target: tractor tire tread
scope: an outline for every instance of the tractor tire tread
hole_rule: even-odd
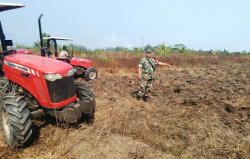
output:
[[[13,141],[7,142],[8,143],[12,143],[9,145],[8,146],[12,148],[24,146],[30,138],[32,134],[32,124],[30,112],[27,106],[28,103],[25,100],[23,96],[14,95],[10,94],[7,94],[2,98],[4,106],[3,104],[3,106],[9,116],[11,131],[12,129],[11,134],[13,137]]]
[[[76,86],[76,93],[78,97],[81,101],[83,101],[87,103],[91,103],[92,110],[93,110],[91,114],[84,114],[87,116],[88,120],[94,118],[95,109],[96,105],[95,95],[94,94],[88,85],[84,83],[77,83]]]

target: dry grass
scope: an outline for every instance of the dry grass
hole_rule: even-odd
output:
[[[167,62],[173,65],[183,67],[201,66],[210,65],[216,65],[224,63],[240,63],[249,62],[250,60],[250,56],[246,55],[218,55],[198,54],[173,54],[169,56],[156,56],[156,58],[162,61]],[[137,67],[139,60],[145,55],[143,54],[121,53],[104,53],[94,54],[88,53],[90,54],[83,54],[82,57],[88,58],[93,60],[96,66],[100,68],[121,68],[132,69],[132,70]]]

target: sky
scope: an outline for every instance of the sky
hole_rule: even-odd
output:
[[[12,39],[15,44],[33,45],[34,41],[38,41],[39,37],[37,19],[40,14],[44,13],[43,24],[43,31],[54,36],[68,37],[74,39],[74,44],[84,45],[89,48],[102,48],[119,46],[128,47],[141,47],[146,44],[155,45],[162,43],[169,45],[184,44],[189,48],[206,50],[213,49],[226,49],[230,51],[241,51],[243,50],[250,51],[250,0],[153,0],[59,0],[2,0],[2,2],[7,2],[22,3],[27,6],[24,8],[0,13],[0,18],[5,32],[8,39]]]

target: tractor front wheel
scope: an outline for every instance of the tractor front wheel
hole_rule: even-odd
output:
[[[87,84],[83,83],[77,83],[76,86],[76,92],[80,105],[84,108],[82,114],[83,112],[83,115],[86,120],[91,122],[94,118],[95,109],[96,105],[95,95],[94,94]]]
[[[4,131],[4,136],[6,144],[11,148],[13,148],[23,146],[26,144],[32,135],[32,123],[29,109],[28,109],[26,100],[21,96],[9,94],[6,95],[1,98],[1,111],[2,127]]]

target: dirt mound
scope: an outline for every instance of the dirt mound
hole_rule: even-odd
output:
[[[37,137],[32,145],[22,150],[18,150],[11,152],[5,147],[1,137],[0,142],[0,158],[115,158],[215,158],[246,158],[250,156],[250,80],[250,75],[249,64],[241,63],[243,64],[225,64],[216,66],[206,66],[194,68],[174,68],[166,69],[162,68],[157,71],[155,83],[155,89],[151,99],[147,103],[137,100],[131,96],[131,92],[133,92],[138,84],[136,74],[128,70],[115,70],[111,69],[105,70],[99,70],[100,74],[98,80],[92,84],[97,96],[97,102],[96,119],[93,125],[83,124],[76,128],[70,127],[58,127],[54,124],[48,123],[44,121],[36,121]]]

